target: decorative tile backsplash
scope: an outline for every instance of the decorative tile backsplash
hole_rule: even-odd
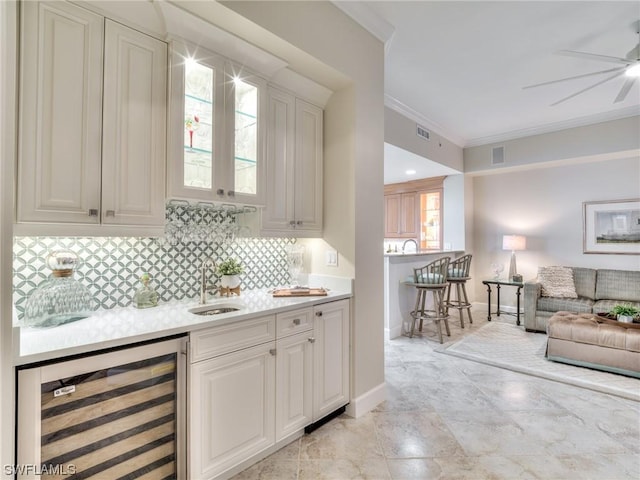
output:
[[[151,280],[150,284],[157,292],[162,301],[198,297],[199,291],[201,262],[210,255],[217,263],[229,257],[236,257],[244,266],[245,272],[242,276],[242,289],[263,288],[287,284],[289,280],[287,261],[287,247],[295,243],[295,239],[271,238],[238,238],[231,242],[215,242],[191,241],[172,245],[163,239],[149,238],[117,237],[66,238],[60,237],[15,237],[13,249],[14,288],[13,297],[18,315],[22,316],[25,304],[32,291],[51,274],[44,262],[51,251],[65,249],[75,252],[79,257],[79,264],[74,277],[89,289],[98,302],[99,308],[104,309],[130,305],[135,292],[140,285],[139,278],[142,273],[149,273]]]

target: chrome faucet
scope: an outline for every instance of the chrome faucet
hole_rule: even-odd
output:
[[[402,247],[402,252],[404,255],[405,251],[405,247],[408,242],[413,242],[415,246],[415,251],[417,254],[418,250],[418,244],[416,240],[412,238],[404,241]]]
[[[207,285],[207,278],[206,273],[208,268],[215,270],[216,266],[215,262],[212,257],[207,257],[203,262],[201,267],[200,296],[200,304],[206,304],[206,296],[207,292],[214,294],[219,291],[219,287],[214,284]]]

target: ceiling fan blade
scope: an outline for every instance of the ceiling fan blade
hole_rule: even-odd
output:
[[[617,103],[623,101],[626,97],[634,84],[638,79],[638,77],[631,77],[626,80],[614,101],[614,103]]]
[[[627,68],[623,66],[605,70],[574,76],[564,78],[545,82],[522,87],[523,89],[527,89],[532,88],[543,86],[575,79],[588,77],[591,76],[596,75],[613,72],[620,72]]]
[[[599,61],[616,63],[621,64],[628,65],[632,63],[631,61],[624,58],[603,55],[567,50],[561,50],[556,52],[556,54],[581,58],[585,58]]]
[[[621,75],[624,75],[624,72],[618,72],[596,83],[577,92],[558,101],[550,105],[555,106],[583,93],[600,85]]]

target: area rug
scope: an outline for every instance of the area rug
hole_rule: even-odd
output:
[[[491,322],[453,344],[443,346],[438,352],[522,373],[578,386],[634,400],[640,401],[640,380],[611,373],[549,361],[545,357],[547,335],[527,332],[522,327],[500,322]]]

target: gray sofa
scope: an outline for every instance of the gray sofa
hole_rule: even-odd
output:
[[[565,298],[541,297],[541,285],[534,280],[525,282],[523,290],[524,316],[524,326],[527,331],[546,332],[549,318],[559,311],[579,313],[594,313],[607,312],[618,304],[629,304],[640,308],[640,271],[635,271],[571,267],[573,271],[573,277],[578,298],[573,299]]]

